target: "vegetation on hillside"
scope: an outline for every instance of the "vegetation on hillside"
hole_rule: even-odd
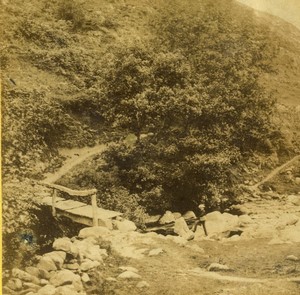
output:
[[[256,21],[253,13],[233,1],[209,0],[170,1],[156,0],[151,3],[131,0],[116,3],[110,0],[81,2],[77,0],[57,1],[16,1],[5,4],[1,19],[4,30],[4,44],[0,56],[3,78],[2,120],[3,124],[3,170],[5,177],[28,177],[41,178],[43,173],[59,164],[58,148],[90,144],[105,136],[112,143],[104,156],[104,161],[95,161],[79,174],[75,182],[79,186],[96,186],[99,191],[99,201],[103,207],[122,211],[141,225],[145,212],[152,213],[170,209],[182,210],[194,208],[199,202],[205,202],[208,209],[225,206],[233,202],[238,193],[236,172],[241,164],[256,153],[267,155],[277,153],[288,154],[294,152],[295,142],[292,138],[289,146],[274,117],[274,100],[260,82],[263,76],[274,75],[277,69],[274,62],[280,53],[281,35],[275,37],[268,25]],[[122,141],[128,134],[135,139],[130,144]],[[18,214],[19,209],[14,212],[7,212],[7,218]]]

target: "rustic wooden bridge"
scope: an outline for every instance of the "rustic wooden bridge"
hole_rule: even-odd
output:
[[[112,220],[118,216],[122,215],[122,213],[103,209],[97,206],[97,189],[83,190],[75,190],[59,185],[51,183],[44,183],[43,181],[42,185],[52,189],[52,196],[44,197],[42,200],[42,204],[52,207],[52,215],[55,217],[64,216],[74,221],[74,222],[89,226],[105,226],[112,229]],[[84,197],[91,198],[91,205],[81,202],[70,199],[66,199],[58,195],[62,193],[66,194],[71,197]]]

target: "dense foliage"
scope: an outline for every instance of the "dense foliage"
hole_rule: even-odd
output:
[[[131,141],[116,140],[104,155],[105,163],[96,162],[78,176],[76,182],[82,186],[97,186],[101,205],[107,208],[119,210],[141,223],[145,210],[150,213],[172,208],[178,210],[191,209],[201,201],[206,202],[208,208],[215,208],[227,202],[232,202],[237,192],[235,188],[236,177],[234,172],[241,162],[255,152],[267,153],[276,150],[281,139],[274,129],[270,119],[273,111],[273,103],[259,83],[260,74],[273,71],[272,60],[277,51],[276,40],[265,26],[256,22],[252,13],[232,1],[210,0],[168,1],[156,0],[151,7],[134,6],[134,0],[120,4],[102,1],[99,10],[92,9],[96,4],[90,1],[82,2],[76,0],[60,1],[34,1],[25,5],[22,1],[16,0],[16,4],[8,4],[6,10],[10,15],[5,25],[5,37],[10,44],[0,55],[7,72],[3,93],[3,169],[7,176],[29,176],[41,177],[48,164],[58,165],[57,151],[59,147],[93,144],[97,134],[109,141],[113,141],[118,134],[131,136]],[[24,69],[29,76],[14,70],[14,62]]]

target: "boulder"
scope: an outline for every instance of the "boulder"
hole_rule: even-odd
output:
[[[229,237],[232,230],[233,231],[237,231],[239,226],[239,217],[228,213],[223,213],[223,214],[218,211],[214,211],[214,212],[209,213],[205,216],[206,218],[206,228],[209,236],[222,237]],[[198,226],[196,233],[197,237],[205,235],[204,231],[201,226]]]
[[[163,249],[161,248],[158,248],[150,250],[148,255],[151,256],[156,256],[162,253],[163,253]]]
[[[299,217],[293,214],[282,214],[279,218],[279,219],[276,225],[276,229],[277,229],[281,230],[288,226],[293,225],[294,225],[298,222],[299,218]]]
[[[107,253],[106,249],[100,249],[99,245],[95,245],[88,239],[86,239],[81,241],[77,240],[74,242],[73,246],[77,247],[77,250],[76,250],[78,254],[81,259],[86,258],[97,261],[101,262],[103,261],[103,257],[107,257]]]
[[[141,276],[134,272],[130,271],[126,271],[124,272],[119,275],[118,274],[118,278],[125,279],[137,279],[141,278]]]
[[[48,253],[47,253],[42,257],[49,257],[55,264],[58,269],[61,269],[64,263],[66,257],[66,253],[63,251],[53,251]]]
[[[195,213],[192,211],[186,211],[188,212],[184,213],[182,217],[186,220],[191,219],[195,219],[196,217]]]
[[[114,227],[118,230],[122,232],[128,232],[135,231],[137,228],[134,222],[130,221],[125,219],[126,220],[118,221],[119,220],[114,221]]]
[[[279,235],[281,239],[282,240],[287,242],[300,243],[300,222],[296,222],[298,223],[292,226],[287,226],[285,229],[281,231]]]
[[[136,287],[139,288],[145,288],[151,286],[145,281],[139,281],[141,282],[137,283]]]
[[[299,258],[297,256],[293,255],[288,255],[286,258],[286,260],[297,261],[299,261]]]
[[[300,206],[300,195],[289,195],[287,198],[287,202],[296,206]]]
[[[161,215],[154,215],[153,216],[149,216],[147,219],[146,217],[145,224],[148,225],[154,224],[158,223],[158,222],[161,217]]]
[[[189,240],[193,238],[194,237],[194,233],[189,229],[186,223],[184,218],[183,217],[179,217],[181,218],[175,220],[174,231],[176,234],[184,238],[185,239]]]
[[[35,291],[35,292],[39,290],[40,289],[40,285],[29,282],[24,282],[23,284],[23,288],[26,289],[30,289],[31,291]]]
[[[101,226],[98,226],[94,227],[88,227],[84,228],[81,230],[80,231],[78,237],[79,235],[79,238],[85,239],[90,237],[97,238],[109,235],[111,234],[110,230],[108,228]]]
[[[88,259],[89,260],[87,260],[83,262],[82,263],[80,266],[80,270],[83,271],[87,271],[89,270],[97,267],[101,265],[100,264],[98,261],[92,261]]]
[[[172,241],[180,246],[183,246],[187,244],[188,242],[187,240],[182,237],[178,236],[167,235],[166,238],[167,239]]]
[[[53,260],[49,257],[42,257],[37,265],[37,268],[40,270],[44,270],[48,272],[50,271],[54,271],[58,269],[57,268]]]
[[[75,270],[79,269],[79,264],[77,263],[68,263],[70,264],[66,264],[65,263],[64,268],[71,270]]]
[[[81,280],[79,276],[74,274],[72,271],[64,269],[57,272],[50,278],[50,282],[54,287],[70,284],[74,284],[72,283],[78,281],[78,278],[81,282]]]
[[[31,275],[36,277],[40,277],[40,270],[36,267],[26,267],[25,270],[27,273]]]
[[[70,252],[72,244],[71,240],[69,238],[65,237],[63,238],[59,238],[55,240],[53,244],[53,248],[56,250],[62,250],[60,251]]]
[[[17,278],[13,278],[11,279],[6,283],[6,287],[7,287],[12,290],[17,291],[22,289],[23,284],[21,280]]]
[[[38,280],[39,283],[39,280],[34,276],[33,276],[30,274],[22,270],[15,268],[13,269],[12,270],[12,276],[15,278],[17,278],[23,281],[28,282],[36,282]]]
[[[173,215],[175,219],[176,220],[182,217],[182,214],[178,212],[173,212]]]
[[[40,281],[40,285],[43,286],[50,284],[49,283],[49,281],[44,279],[41,279]]]
[[[55,295],[73,295],[78,294],[77,291],[73,285],[67,285],[65,286],[61,286],[56,289],[56,291]]]
[[[82,282],[86,283],[90,282],[90,278],[88,274],[87,273],[83,273],[81,277]]]
[[[159,223],[160,224],[166,224],[171,223],[175,221],[175,218],[171,211],[166,211],[164,215],[160,218]]]
[[[245,214],[244,215],[240,215],[238,218],[238,220],[241,226],[245,226],[249,224],[253,223],[253,220],[249,215]]]
[[[56,292],[56,288],[52,285],[47,285],[43,287],[38,290],[37,294],[40,295],[54,295]]]

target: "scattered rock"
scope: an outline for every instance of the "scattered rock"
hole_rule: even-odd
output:
[[[189,229],[186,223],[184,218],[182,217],[181,217],[177,219],[176,218],[174,228],[174,232],[180,236],[188,240],[192,239],[194,237],[194,233]]]
[[[208,271],[227,271],[231,270],[227,265],[223,265],[218,263],[213,263],[208,267]]]
[[[83,262],[80,266],[80,270],[84,271],[88,271],[89,270],[97,267],[101,265],[100,264],[98,261],[96,261],[87,260]]]
[[[152,249],[151,252],[150,250],[148,255],[151,256],[156,256],[162,253],[163,253],[163,249],[161,248],[155,248],[157,249]]]
[[[36,267],[26,267],[25,270],[27,273],[31,275],[36,277],[40,277],[40,270]]]
[[[187,244],[186,247],[194,251],[195,252],[202,254],[203,254],[205,253],[204,249],[200,247],[196,244]]]
[[[182,217],[186,220],[191,219],[197,218],[196,217],[196,216],[194,212],[192,211],[186,211],[188,212],[184,213]]]
[[[56,291],[56,288],[52,285],[47,285],[38,290],[37,294],[40,295],[54,295]]]
[[[287,226],[294,225],[298,222],[299,218],[299,217],[293,214],[284,214],[280,216],[276,226],[276,229],[280,229],[281,230],[285,228]]]
[[[134,222],[130,221],[125,219],[126,220],[118,221],[119,220],[114,221],[114,225],[116,229],[122,232],[128,232],[135,231],[137,228]]]
[[[118,268],[124,271],[129,271],[133,272],[138,273],[138,269],[135,268],[130,266],[122,266]]]
[[[101,262],[103,261],[103,257],[106,257],[107,255],[107,251],[104,249],[100,249],[99,245],[95,245],[93,244],[91,239],[85,239],[81,241],[77,240],[76,240],[73,245],[74,246],[72,251],[74,251],[74,247],[78,248],[77,249],[76,252],[77,252],[81,259],[86,258],[90,259],[91,260],[95,260]]]
[[[171,211],[166,211],[164,215],[160,218],[159,223],[160,224],[166,224],[171,223],[175,221],[175,218]]]
[[[300,195],[289,195],[287,198],[288,203],[290,203],[296,206],[300,206]]]
[[[73,295],[78,294],[77,291],[74,286],[70,285],[65,285],[67,286],[61,286],[57,288],[55,295]]]
[[[126,271],[122,273],[118,276],[118,278],[125,279],[137,279],[141,278],[141,276],[134,272],[130,271]]]
[[[173,215],[175,219],[176,220],[182,217],[182,214],[178,212],[173,212]]]
[[[36,291],[40,289],[40,286],[36,284],[30,282],[26,282],[23,284],[23,288],[25,289],[29,289],[33,291]]]
[[[82,282],[86,283],[89,282],[90,282],[90,278],[88,274],[87,273],[83,273],[81,277]]]
[[[49,257],[55,264],[58,269],[61,269],[64,263],[66,257],[66,253],[63,251],[53,251],[48,253],[47,253],[42,257]]]
[[[64,268],[71,270],[75,270],[79,269],[79,264],[77,263],[68,263],[70,264],[66,264],[65,263]]]
[[[137,283],[136,287],[139,288],[145,288],[151,286],[145,281],[139,281],[141,282]]]
[[[249,215],[245,214],[243,215],[241,215],[238,217],[240,225],[243,226],[253,223],[253,221],[251,217]]]
[[[16,268],[12,269],[12,276],[15,278],[17,278],[23,281],[28,282],[33,282],[37,280],[39,281],[36,277],[31,275],[24,271]]]
[[[171,240],[175,243],[179,245],[180,246],[184,246],[188,243],[187,239],[183,239],[185,238],[178,236],[174,236],[168,235],[167,234],[166,239]]]
[[[69,270],[65,270],[67,269],[56,272],[50,279],[50,283],[55,286],[57,287],[58,286],[69,284],[71,284],[79,278],[79,279],[81,278],[77,275],[76,275],[71,271]]]
[[[158,222],[161,217],[161,215],[152,215],[154,216],[150,216],[145,220],[145,224],[148,225],[154,224],[158,223]]]
[[[88,227],[84,228],[81,230],[80,231],[78,237],[84,239],[91,237],[97,238],[109,235],[111,234],[110,230],[108,228],[100,226],[96,227]]]
[[[45,279],[41,279],[40,281],[40,285],[43,286],[50,284],[49,283],[49,281]]]
[[[57,270],[57,268],[53,260],[49,257],[42,257],[37,265],[37,268],[41,270],[44,270],[50,272],[48,271],[53,271]]]
[[[53,248],[56,250],[62,250],[60,251],[70,252],[72,244],[71,240],[69,238],[65,237],[61,238],[59,238],[55,240],[53,244]]]
[[[22,289],[23,284],[21,280],[17,278],[13,278],[11,279],[7,282],[6,287],[7,287],[12,290],[17,291]]]
[[[290,255],[286,257],[286,260],[297,261],[299,261],[299,258],[294,255]]]

